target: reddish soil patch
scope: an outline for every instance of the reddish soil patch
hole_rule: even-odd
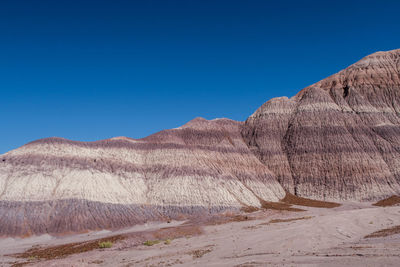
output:
[[[187,237],[199,235],[203,233],[202,229],[200,226],[192,225],[185,225],[183,226],[162,228],[158,230],[150,232],[147,233],[153,237],[152,239],[164,240],[167,239],[174,239],[183,237]]]
[[[252,206],[245,206],[240,209],[240,210],[244,212],[249,213],[254,212],[260,210],[259,208]]]
[[[364,237],[365,238],[385,237],[388,236],[398,234],[400,234],[400,225],[398,225],[393,227],[380,230],[372,233]]]
[[[269,223],[278,223],[289,222],[293,221],[302,220],[310,219],[313,217],[311,216],[306,216],[304,217],[297,218],[283,219],[274,219],[269,221]]]
[[[202,230],[200,226],[190,225],[185,225],[183,226],[162,228],[157,230],[151,231],[136,232],[131,234],[117,235],[94,240],[47,247],[34,247],[24,252],[11,255],[8,255],[18,258],[23,258],[36,261],[63,258],[73,254],[87,252],[92,250],[99,249],[99,243],[104,242],[111,242],[114,244],[121,241],[124,243],[119,245],[130,247],[140,245],[146,240],[162,240],[193,236],[202,234]]]
[[[33,262],[18,262],[20,263],[16,262],[14,263],[10,266],[15,267],[20,267],[24,266],[28,264],[30,264]]]
[[[313,218],[313,216],[307,216],[303,217],[294,218],[284,219],[273,219],[268,222],[257,224],[259,225],[255,225],[247,227],[245,228],[250,229],[258,228],[259,226],[272,224],[275,223],[279,223],[290,222],[300,220],[304,220]]]
[[[341,206],[341,204],[332,202],[329,202],[316,200],[299,197],[287,192],[285,197],[281,201],[288,204],[304,206],[310,207],[325,208],[332,208]]]
[[[218,216],[212,216],[207,218],[201,222],[200,223],[200,224],[205,225],[218,225],[233,222],[239,222],[243,221],[254,220],[254,217],[249,216],[245,215],[238,214],[232,213],[228,213],[226,214],[222,214]]]
[[[305,210],[297,208],[293,208],[291,207],[292,205],[288,203],[280,202],[270,202],[262,200],[260,200],[260,201],[262,208],[267,209],[277,210],[288,211],[300,212]]]
[[[390,197],[379,201],[373,204],[375,206],[385,207],[388,206],[393,206],[399,204],[400,204],[400,196],[399,196],[394,195]]]
[[[263,209],[279,210],[284,211],[300,212],[305,210],[297,208],[293,208],[292,205],[297,205],[302,206],[322,208],[332,208],[337,207],[342,205],[338,203],[315,200],[299,197],[287,192],[284,198],[278,202],[271,202],[260,199],[259,200]],[[258,208],[249,206],[246,206],[242,208],[241,207],[241,211],[246,212],[253,212],[258,210]]]
[[[32,248],[22,253],[11,255],[18,258],[41,259],[51,259],[62,258],[70,255],[90,251],[99,248],[99,243],[104,242],[111,242],[113,243],[125,239],[126,237],[122,235],[118,235],[110,237],[104,238],[83,242],[72,243],[61,245],[49,247],[44,247]]]

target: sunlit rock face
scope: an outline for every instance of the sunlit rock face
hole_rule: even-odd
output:
[[[383,198],[400,192],[400,117],[400,49],[387,52],[378,52],[366,57],[342,71],[304,89],[292,98],[279,98],[270,100],[262,106],[246,121],[242,131],[243,137],[250,148],[260,160],[274,173],[276,178],[285,189],[300,196],[329,200],[367,200]]]
[[[377,199],[400,193],[400,50],[380,52],[368,56],[344,70],[300,91],[297,95],[291,98],[284,97],[272,99],[264,104],[243,123],[226,119],[206,120],[198,117],[180,128],[166,130],[139,140],[121,137],[94,142],[79,142],[58,138],[48,138],[35,141],[0,156],[0,236],[12,236],[51,233],[67,233],[126,227],[152,220],[178,219],[187,216],[199,216],[225,211],[234,211],[247,206],[260,206],[260,201],[277,201],[283,198],[286,190],[299,196],[332,201],[353,200],[359,201]]]
[[[75,232],[98,229],[123,227],[148,221],[219,212],[226,210],[237,210],[244,206],[260,206],[260,200],[277,201],[285,195],[284,190],[265,165],[260,162],[243,141],[240,132],[241,123],[226,119],[208,121],[199,117],[179,128],[160,132],[143,139],[137,140],[121,137],[90,143],[76,142],[58,138],[51,138],[39,140],[0,156],[0,235],[15,235],[66,232]]]

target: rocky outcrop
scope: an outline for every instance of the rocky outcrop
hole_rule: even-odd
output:
[[[299,196],[327,200],[363,200],[378,199],[400,192],[399,182],[400,154],[400,112],[400,50],[385,52],[379,52],[366,57],[344,70],[304,89],[291,99],[285,98],[272,99],[266,103],[247,119],[242,131],[243,136],[250,148],[265,165],[275,174],[278,180],[286,190]]]
[[[226,119],[208,121],[200,117],[179,128],[163,131],[140,140],[122,137],[96,142],[76,142],[58,138],[51,138],[35,141],[0,157],[0,235],[11,235],[35,234],[47,232],[53,233],[123,227],[147,221],[218,212],[226,210],[236,210],[244,206],[260,206],[260,200],[276,201],[284,196],[284,191],[267,167],[260,162],[243,141],[240,132],[241,123]]]
[[[107,228],[119,228],[147,221],[213,213],[251,206],[259,206],[267,201],[277,201],[285,197],[285,190],[298,196],[331,201],[354,200],[358,201],[380,199],[400,193],[400,50],[380,52],[368,56],[344,70],[304,89],[291,99],[284,97],[272,99],[264,104],[243,123],[226,119],[206,120],[198,117],[180,128],[166,130],[139,140],[121,137],[95,142],[77,142],[59,138],[50,138],[38,140],[0,156],[0,235],[21,235],[74,232]]]

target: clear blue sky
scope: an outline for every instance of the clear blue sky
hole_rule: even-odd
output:
[[[0,153],[16,148],[30,141],[44,137],[57,136],[75,140],[90,141],[118,136],[140,138],[163,129],[177,127],[197,116],[208,118],[225,117],[237,120],[244,120],[268,99],[278,96],[292,96],[302,88],[336,72],[363,57],[376,51],[400,48],[400,1],[233,1],[204,0],[116,1],[74,1],[69,0],[33,1],[3,1],[0,5],[0,114],[1,118]]]

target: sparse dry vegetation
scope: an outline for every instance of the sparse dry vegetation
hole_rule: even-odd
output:
[[[103,260],[95,260],[88,263],[92,264],[100,264],[104,262]]]
[[[81,253],[93,250],[99,248],[102,243],[107,245],[111,244],[112,247],[113,242],[116,242],[125,239],[126,237],[122,235],[118,235],[110,237],[89,241],[76,243],[72,243],[61,245],[49,247],[38,247],[32,248],[22,253],[12,255],[18,258],[22,258],[33,259],[31,258],[40,259],[51,259],[62,258],[74,254]]]
[[[177,238],[194,236],[202,234],[202,230],[201,226],[185,225],[183,226],[162,228],[154,231],[149,231],[139,232],[127,235],[119,235],[93,240],[89,241],[72,243],[48,247],[33,247],[25,252],[9,255],[18,258],[23,258],[33,260],[46,260],[62,258],[75,254],[86,252],[97,249],[103,246],[107,247],[111,246],[117,242],[126,239],[137,240],[135,245],[143,244],[144,240],[149,240],[147,245],[158,243],[165,239],[164,244],[170,244],[171,240]]]
[[[99,248],[111,248],[113,244],[111,241],[106,241],[102,242],[99,242]]]
[[[194,250],[189,253],[190,254],[192,255],[194,259],[199,258],[200,258],[206,254],[211,252],[213,250],[208,248],[209,249],[202,249]]]
[[[390,197],[379,201],[373,204],[375,206],[383,207],[392,206],[400,204],[400,196],[394,195]]]
[[[148,246],[152,246],[160,243],[162,241],[158,240],[148,240],[144,242],[143,245]]]

